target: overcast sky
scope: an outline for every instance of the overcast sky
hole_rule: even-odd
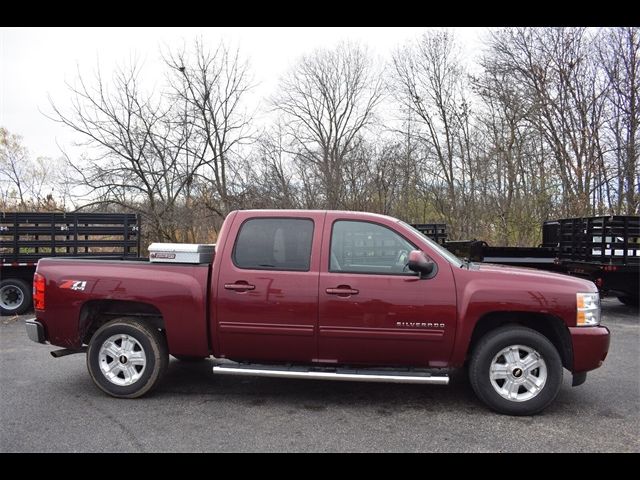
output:
[[[373,53],[386,61],[395,48],[421,35],[428,28],[350,28],[344,27],[262,28],[100,28],[89,28],[0,28],[0,124],[11,132],[22,136],[32,156],[45,156],[56,157],[61,154],[55,142],[67,147],[74,139],[68,130],[46,118],[41,112],[50,112],[48,94],[63,108],[69,104],[70,95],[66,89],[65,81],[72,82],[77,77],[77,65],[84,74],[90,75],[98,64],[105,76],[119,63],[124,63],[134,56],[144,61],[144,82],[151,87],[162,75],[159,50],[164,47],[175,48],[200,36],[215,46],[221,39],[238,48],[249,61],[257,86],[252,97],[253,102],[274,92],[280,76],[290,68],[300,56],[318,47],[330,47],[344,40],[358,41],[369,46]],[[486,34],[487,28],[454,28],[468,62],[479,52],[481,38]]]

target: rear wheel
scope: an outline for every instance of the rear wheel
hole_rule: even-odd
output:
[[[640,303],[640,299],[639,297],[629,296],[619,296],[618,299],[620,302],[626,305],[631,306],[638,307]]]
[[[21,315],[30,309],[32,304],[32,286],[27,282],[21,279],[13,278],[0,281],[0,314],[5,315]]]
[[[562,384],[563,370],[561,358],[553,344],[545,336],[534,330],[519,326],[508,326],[491,331],[484,336],[475,347],[469,366],[469,375],[471,384],[478,397],[490,408],[500,413],[512,415],[532,415],[541,411],[554,401]]]
[[[157,386],[166,370],[168,362],[167,344],[164,335],[155,327],[135,318],[118,318],[107,323],[98,329],[90,340],[87,356],[87,366],[94,383],[102,390],[112,396],[122,398],[137,398],[147,393]]]

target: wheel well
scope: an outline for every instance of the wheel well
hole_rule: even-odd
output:
[[[473,350],[478,341],[487,333],[497,328],[510,324],[525,326],[534,330],[540,333],[550,340],[559,353],[564,367],[571,370],[573,358],[571,337],[565,323],[560,319],[552,315],[528,312],[492,312],[481,317],[476,324],[471,339],[468,351],[469,355]]]
[[[153,305],[141,302],[116,300],[96,300],[87,302],[83,306],[80,313],[79,326],[80,337],[84,344],[88,344],[94,333],[104,324],[109,321],[119,317],[138,317],[142,319],[147,323],[154,325],[158,330],[164,330],[165,326],[163,317],[159,310]]]

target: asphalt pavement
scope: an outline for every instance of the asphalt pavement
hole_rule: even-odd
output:
[[[411,452],[640,452],[640,322],[638,310],[620,304],[615,298],[603,300],[603,323],[611,329],[613,344],[602,368],[589,373],[586,384],[571,388],[571,375],[565,371],[564,384],[554,404],[535,417],[510,417],[491,412],[477,400],[463,374],[454,375],[449,386],[406,385],[222,376],[213,376],[210,361],[190,365],[172,359],[165,380],[155,392],[138,400],[111,399],[95,387],[87,373],[84,354],[53,359],[48,352],[57,348],[37,344],[27,339],[23,317],[0,317],[0,452],[220,452],[224,451]]]

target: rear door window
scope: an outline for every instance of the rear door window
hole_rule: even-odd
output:
[[[310,263],[314,224],[311,219],[291,218],[253,218],[243,223],[237,236],[232,257],[235,265],[242,269],[275,270],[309,271]]]

